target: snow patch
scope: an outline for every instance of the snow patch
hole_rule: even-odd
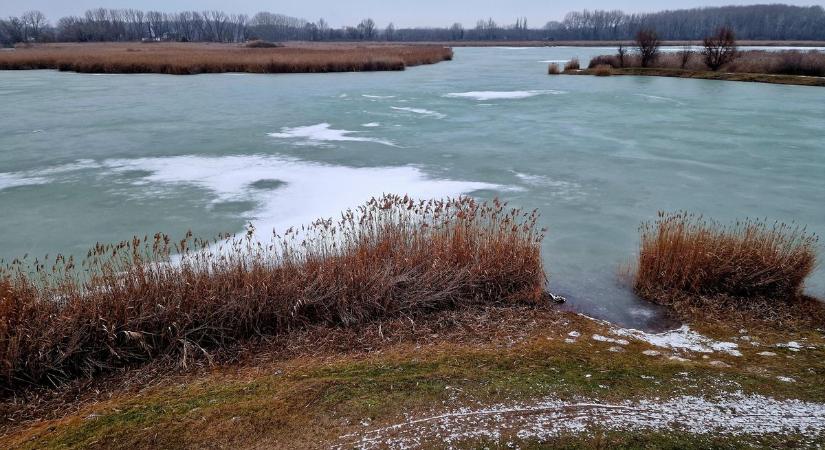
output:
[[[420,108],[404,107],[390,107],[394,110],[400,111],[407,112],[420,115],[433,117],[439,119],[446,118],[446,115],[441,113],[425,109]]]
[[[356,142],[371,142],[391,146],[396,146],[396,144],[390,141],[377,138],[350,136],[358,131],[339,130],[331,128],[330,123],[322,123],[315,125],[291,128],[287,127],[283,128],[280,133],[269,133],[269,137],[284,139],[298,139],[303,140],[303,143],[311,145],[322,145],[327,142],[353,141]]]
[[[505,434],[517,436],[521,439],[543,441],[565,434],[586,433],[596,423],[600,429],[628,431],[647,431],[681,429],[701,433],[709,431],[726,436],[761,435],[780,433],[795,433],[812,441],[825,430],[825,404],[791,400],[781,400],[759,395],[748,395],[738,392],[722,398],[683,396],[666,401],[649,399],[611,404],[585,398],[569,402],[550,397],[536,402],[499,404],[483,408],[459,408],[419,418],[410,418],[400,423],[341,436],[338,448],[415,448],[432,446],[449,447],[477,439],[489,439],[495,441]]]
[[[647,333],[640,330],[630,329],[612,329],[611,333],[618,336],[627,337],[643,341],[657,347],[680,351],[685,351],[703,353],[723,352],[735,356],[742,356],[736,343],[716,341],[693,331],[686,324],[678,329],[656,334]]]

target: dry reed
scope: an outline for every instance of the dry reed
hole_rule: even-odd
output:
[[[573,58],[567,62],[564,67],[564,72],[571,71],[575,71],[580,70],[580,63],[578,58]]]
[[[722,66],[720,71],[728,73],[745,73],[781,75],[797,75],[825,77],[825,52],[817,51],[805,51],[791,50],[789,51],[740,51],[734,60]],[[656,69],[682,69],[690,71],[710,71],[701,57],[692,57],[685,61],[681,52],[661,53],[656,61],[650,64],[649,68]],[[591,70],[603,65],[607,65],[613,68],[621,68],[618,57],[614,55],[602,55],[592,58],[588,66]],[[626,55],[624,68],[641,68],[641,62],[637,55]]]
[[[546,279],[539,250],[544,231],[536,229],[537,214],[521,212],[497,201],[480,204],[469,198],[422,202],[396,196],[385,196],[344,214],[339,222],[320,220],[300,230],[291,229],[265,246],[254,239],[252,234],[209,242],[188,237],[177,243],[160,234],[117,244],[95,246],[81,265],[60,256],[53,263],[14,261],[0,269],[0,391],[10,392],[28,385],[55,385],[70,379],[146,362],[160,356],[176,356],[183,363],[255,336],[276,335],[313,325],[358,326],[373,320],[481,305],[501,305],[542,300]]]
[[[692,296],[737,298],[740,303],[756,299],[768,299],[776,303],[798,299],[802,294],[804,280],[815,269],[817,237],[797,226],[780,223],[770,224],[761,220],[746,220],[727,226],[688,213],[660,214],[656,222],[643,224],[641,228],[641,245],[635,274],[634,288],[641,297],[664,304],[671,304]]]
[[[548,67],[548,75],[559,75],[561,72],[559,65],[556,63],[551,63]]]
[[[223,44],[177,44],[155,43],[150,45],[134,44],[65,44],[41,45],[9,52],[0,52],[0,70],[52,69],[85,73],[156,73],[180,75],[207,73],[241,72],[260,73],[307,73],[402,70],[406,67],[439,62],[452,59],[453,53],[450,48],[432,45],[339,45],[266,48],[247,48],[243,46]]]
[[[594,75],[599,76],[611,76],[613,72],[613,68],[610,65],[602,64],[601,65],[597,65],[594,69]]]

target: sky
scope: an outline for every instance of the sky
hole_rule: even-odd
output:
[[[704,6],[719,6],[735,4],[773,3],[779,2],[800,5],[825,5],[825,0],[794,1],[789,0],[641,0],[620,2],[604,0],[280,0],[276,1],[268,0],[0,0],[0,17],[19,15],[27,10],[35,9],[43,12],[54,22],[62,16],[82,14],[85,10],[99,7],[114,8],[130,8],[171,12],[183,10],[201,10],[218,9],[230,13],[242,13],[251,15],[259,11],[271,11],[314,21],[322,17],[333,26],[352,25],[367,17],[371,17],[382,27],[392,21],[397,27],[434,26],[444,27],[458,21],[466,27],[473,27],[478,19],[490,17],[502,24],[514,23],[517,17],[527,17],[529,26],[539,28],[550,20],[561,20],[568,11],[586,9],[620,9],[626,12],[648,12],[666,9],[677,9]]]

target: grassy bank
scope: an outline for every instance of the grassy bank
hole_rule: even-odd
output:
[[[603,55],[595,57],[590,61],[587,70],[564,72],[568,74],[597,75],[602,76],[617,75],[656,76],[754,82],[814,86],[825,86],[825,53],[817,51],[806,52],[794,50],[773,52],[763,51],[746,51],[737,53],[734,59],[724,64],[716,71],[710,70],[703,59],[702,55],[694,51],[661,54],[647,67],[643,67],[637,55],[626,55],[621,58],[617,55]]]
[[[395,71],[418,65],[435,63],[452,59],[452,49],[443,46],[421,45],[295,45],[269,48],[259,45],[250,46],[223,44],[139,43],[106,43],[102,44],[59,44],[22,46],[13,51],[0,52],[0,70],[17,70],[50,69],[88,73],[156,73],[180,75],[207,73],[241,72],[258,73],[312,73],[366,71]]]
[[[660,333],[633,330],[557,308],[542,296],[546,281],[539,251],[543,231],[536,229],[536,216],[495,203],[481,205],[469,199],[425,203],[389,196],[342,215],[342,222],[318,221],[309,229],[279,237],[270,248],[243,237],[223,249],[187,239],[176,244],[182,261],[169,265],[172,244],[162,237],[94,248],[81,274],[61,260],[56,269],[13,262],[0,276],[0,341],[6,394],[0,401],[0,447],[17,448],[291,448],[476,447],[699,448],[812,447],[825,444],[825,304],[803,297],[800,288],[816,263],[817,240],[802,229],[752,220],[725,226],[687,214],[666,215],[641,227],[639,256],[632,270],[633,287],[642,298],[666,305],[689,325]]]
[[[149,367],[125,377],[113,377],[95,385],[78,384],[49,395],[20,399],[17,404],[5,404],[0,445],[9,448],[126,448],[144,447],[185,448],[220,447],[247,448],[352,448],[354,444],[380,436],[384,446],[411,445],[428,448],[444,446],[445,439],[458,448],[472,448],[480,443],[469,424],[436,423],[446,435],[435,433],[427,423],[409,423],[456,410],[468,412],[499,404],[527,405],[548,395],[565,402],[612,403],[653,399],[661,401],[689,396],[763,395],[779,400],[825,401],[820,383],[825,371],[825,339],[818,333],[779,334],[774,330],[748,330],[748,336],[731,329],[705,330],[740,344],[742,356],[669,351],[632,338],[624,345],[601,341],[600,336],[614,336],[611,326],[576,315],[545,308],[508,307],[475,309],[420,317],[415,324],[406,319],[385,321],[356,330],[318,328],[294,334],[276,347],[267,342],[240,351],[239,361],[183,374],[160,375]],[[507,415],[497,425],[501,438],[482,442],[503,448],[509,442],[521,445],[567,445],[579,448],[607,447],[736,448],[807,445],[825,442],[825,436],[767,433],[728,435],[714,431],[672,428],[630,429],[600,429],[597,423],[586,433],[560,433],[552,438],[534,441],[519,435],[522,420],[531,420],[535,412],[523,416]],[[800,352],[778,346],[791,338],[806,345]],[[569,409],[560,424],[578,420]],[[767,349],[777,356],[762,356]]]
[[[807,86],[825,86],[825,78],[793,75],[782,75],[751,73],[729,73],[721,71],[670,69],[662,68],[612,68],[608,75],[651,76],[700,79],[726,81],[754,82],[761,83]],[[572,72],[565,72],[566,75],[598,75],[605,76],[605,73],[599,74],[599,68],[595,68]]]

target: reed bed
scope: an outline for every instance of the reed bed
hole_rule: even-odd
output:
[[[551,75],[558,75],[561,73],[561,69],[557,63],[550,63],[548,67],[548,74]]]
[[[183,364],[249,338],[281,334],[314,325],[357,326],[375,320],[480,305],[501,305],[538,302],[543,298],[546,279],[539,250],[544,231],[536,228],[537,214],[523,212],[496,201],[480,204],[469,198],[422,202],[403,197],[385,196],[342,214],[340,221],[319,220],[309,226],[275,235],[270,245],[257,242],[252,229],[245,235],[206,241],[191,238],[191,233],[178,243],[161,234],[111,245],[95,245],[81,265],[59,255],[51,264],[16,260],[0,269],[0,391],[10,392],[29,385],[56,385],[64,381],[171,356]]]
[[[734,73],[751,73],[781,75],[796,75],[820,77],[825,77],[825,53],[817,50],[805,51],[792,50],[786,51],[758,51],[753,50],[739,52],[734,60],[722,66],[719,72]],[[648,68],[653,69],[680,69],[697,72],[711,70],[705,65],[702,55],[698,52],[691,52],[683,66],[683,56],[680,51],[673,53],[662,53]],[[614,55],[602,55],[593,58],[588,65],[589,69],[595,69],[599,66],[606,65],[615,69],[622,68],[641,68],[641,62],[638,55],[626,55],[624,59],[624,65],[620,64],[618,56]]]
[[[665,304],[671,304],[688,298],[721,296],[742,303],[757,299],[779,304],[801,298],[805,278],[810,275],[816,266],[816,250],[818,238],[799,226],[755,220],[739,221],[730,225],[723,225],[689,213],[660,214],[656,222],[641,225],[641,244],[634,280],[635,290],[641,297]]]
[[[399,71],[411,66],[430,64],[452,59],[453,53],[449,47],[430,45],[372,45],[368,46],[346,45],[311,46],[264,48],[257,46],[250,48],[237,45],[215,44],[171,44],[163,43],[137,44],[61,44],[21,47],[13,51],[0,53],[0,70],[52,69],[85,73],[155,73],[179,75],[234,72],[265,73],[310,73],[372,71]]]
[[[564,70],[565,72],[572,71],[576,71],[580,70],[580,63],[579,59],[574,57],[570,60],[566,62],[564,66]]]

